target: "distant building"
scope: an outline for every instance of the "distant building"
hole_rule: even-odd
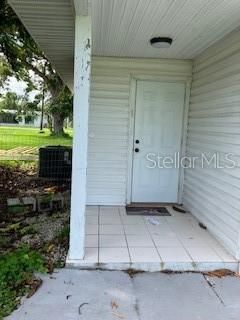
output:
[[[41,121],[41,112],[36,110],[34,115],[17,115],[17,110],[5,109],[3,109],[0,113],[0,125],[22,126],[34,127],[36,128],[40,127]],[[48,116],[44,114],[43,121],[43,127],[48,127]]]

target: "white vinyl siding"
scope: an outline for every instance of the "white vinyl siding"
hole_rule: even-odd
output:
[[[239,257],[240,206],[240,32],[237,31],[226,37],[219,42],[212,46],[194,60],[193,69],[193,78],[190,101],[187,147],[187,156],[194,156],[199,155],[202,153],[218,153],[220,158],[220,165],[230,164],[224,159],[228,153],[232,153],[237,164],[237,168],[233,169],[201,169],[198,164],[195,169],[185,169],[184,199],[185,206],[201,221],[205,224],[208,228],[235,257]]]
[[[126,203],[128,165],[129,135],[130,99],[130,85],[132,76],[159,76],[172,75],[182,79],[191,77],[191,61],[186,60],[146,59],[134,59],[93,57],[92,64],[91,91],[89,122],[88,170],[87,193],[87,200],[88,204],[120,205]]]

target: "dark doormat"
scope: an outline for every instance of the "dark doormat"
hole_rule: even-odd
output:
[[[133,215],[150,216],[171,216],[171,215],[166,207],[151,208],[141,207],[126,207],[126,211],[127,215]]]

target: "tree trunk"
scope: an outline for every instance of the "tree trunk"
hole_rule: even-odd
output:
[[[60,116],[62,115],[57,114],[53,114],[53,133],[56,135],[63,135],[64,133],[63,127],[64,125],[64,118]]]

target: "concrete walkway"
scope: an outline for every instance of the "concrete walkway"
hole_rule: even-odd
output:
[[[56,271],[52,276],[44,276],[42,286],[32,298],[25,300],[22,306],[6,319],[15,320],[97,320],[194,320],[240,320],[240,278],[235,277],[215,278],[209,278],[200,274],[193,274],[189,273],[181,274],[143,273],[137,274],[132,278],[126,273],[119,271],[89,271],[64,269]]]

